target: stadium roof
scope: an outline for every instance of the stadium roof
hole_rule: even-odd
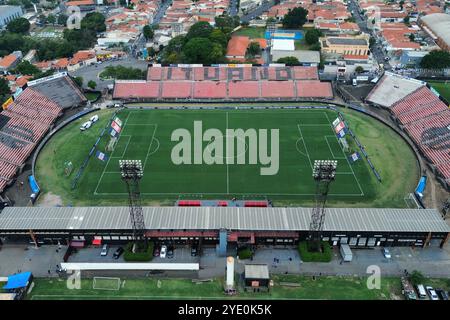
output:
[[[63,108],[70,108],[79,105],[87,100],[86,98],[72,80],[66,75],[63,73],[45,78],[39,79],[35,81],[29,81],[28,84],[33,90],[37,91],[48,98],[56,103]]]
[[[450,15],[443,13],[433,13],[435,14],[430,14],[423,17],[421,19],[431,30],[434,34],[440,38],[450,47]]]
[[[255,208],[233,207],[144,207],[143,211],[146,228],[150,230],[218,230],[224,228],[231,230],[271,231],[296,231],[309,230],[311,208]],[[0,231],[59,230],[63,231],[78,230],[131,230],[131,225],[128,207],[6,207],[0,215]],[[329,208],[323,230],[334,231],[355,231],[362,232],[366,231],[407,232],[450,232],[450,228],[436,209],[391,209],[369,208]]]
[[[366,99],[368,101],[375,104],[385,107],[390,108],[391,106],[419,88],[425,85],[425,82],[424,82],[392,73],[386,72],[369,94]]]

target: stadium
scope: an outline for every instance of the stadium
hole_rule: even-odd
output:
[[[29,159],[32,169],[30,180],[33,186],[32,207],[6,207],[0,215],[0,235],[9,239],[33,241],[37,243],[82,241],[90,243],[99,238],[107,242],[125,242],[132,239],[133,231],[128,209],[128,192],[121,175],[119,160],[140,160],[144,171],[140,186],[146,237],[155,241],[172,240],[181,243],[197,241],[205,245],[218,245],[220,253],[226,251],[227,244],[296,244],[307,237],[316,188],[312,175],[314,160],[337,160],[336,177],[330,187],[323,239],[334,245],[345,243],[360,247],[371,247],[383,245],[444,246],[449,237],[450,229],[436,209],[417,209],[423,206],[412,196],[421,176],[420,144],[399,129],[369,110],[334,102],[331,83],[320,81],[315,67],[182,66],[165,67],[156,65],[149,67],[146,81],[116,81],[112,95],[119,108],[88,108],[57,122],[66,105],[84,105],[85,99],[67,75],[42,81],[41,86],[60,85],[66,82],[74,86],[70,92],[50,91],[44,99],[47,104],[33,107],[44,109],[26,116],[48,122],[43,129],[31,127],[38,135],[30,146],[9,146],[17,154],[23,154],[16,165]],[[30,86],[8,108],[7,112],[13,112],[26,102],[24,97],[37,90]],[[62,203],[61,207],[41,208],[42,201],[49,194],[58,196]],[[99,120],[82,132],[79,127],[96,114]],[[10,161],[2,156],[3,168],[9,169]],[[16,173],[11,170],[9,182]],[[70,97],[79,97],[74,101],[66,100]],[[1,131],[8,130],[8,121]],[[372,92],[368,99],[377,95]]]

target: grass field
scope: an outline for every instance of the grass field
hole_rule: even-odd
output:
[[[336,112],[329,110],[258,110],[122,110],[118,117],[123,121],[123,130],[113,152],[106,152],[110,158],[104,162],[92,157],[76,189],[70,188],[73,177],[86,156],[102,128],[107,125],[113,110],[99,112],[100,121],[85,132],[80,132],[79,127],[89,116],[76,121],[59,132],[42,151],[37,162],[37,178],[43,191],[61,196],[66,204],[78,205],[85,204],[109,205],[126,203],[126,188],[120,178],[119,159],[140,159],[144,166],[144,177],[141,184],[141,192],[145,203],[172,201],[180,196],[187,198],[251,198],[268,197],[283,204],[310,204],[315,190],[314,182],[311,176],[313,162],[317,159],[334,159],[338,161],[337,177],[331,188],[330,204],[336,206],[374,206],[405,207],[404,196],[414,188],[417,177],[417,163],[411,151],[402,139],[382,124],[370,118],[345,109],[346,119],[366,149],[383,179],[383,184],[377,181],[364,159],[351,164],[333,132],[331,123],[336,117]],[[172,150],[178,142],[171,140],[172,131],[179,128],[184,128],[193,133],[193,121],[202,120],[203,131],[214,127],[224,133],[228,129],[279,129],[279,169],[276,175],[261,175],[261,168],[269,165],[249,164],[247,142],[245,164],[230,164],[225,155],[222,164],[174,164],[171,158]],[[76,170],[68,177],[64,176],[64,161],[72,161]],[[104,152],[110,138],[107,134],[100,142],[99,149]],[[216,155],[209,149],[212,141],[207,139],[202,143],[203,151]],[[355,144],[348,138],[351,149],[357,150]]]
[[[449,102],[450,102],[450,82],[448,81],[426,81],[435,89]]]
[[[264,38],[265,32],[266,29],[263,27],[246,27],[238,30],[231,35],[236,36],[247,36],[252,39],[260,38]]]
[[[35,279],[35,285],[28,299],[37,300],[69,300],[130,299],[150,299],[154,300],[159,299],[313,299],[366,300],[385,300],[401,296],[400,279],[395,277],[383,277],[381,281],[381,289],[369,290],[366,285],[367,279],[363,277],[320,277],[314,280],[309,276],[283,275],[273,275],[274,285],[270,293],[244,293],[241,287],[238,295],[230,298],[223,294],[223,279],[215,279],[211,282],[206,282],[197,284],[188,279],[126,279],[121,289],[117,291],[92,289],[93,279],[82,280],[80,290],[68,290],[64,280]],[[298,288],[279,285],[286,282],[299,284]],[[444,283],[445,280],[436,280],[432,283]]]

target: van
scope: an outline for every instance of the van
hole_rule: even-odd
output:
[[[80,128],[81,131],[85,131],[87,129],[91,127],[92,123],[91,121],[86,121],[88,122],[83,123]]]
[[[357,86],[357,79],[353,79],[352,82],[353,86]]]
[[[420,300],[421,299],[423,300],[427,299],[427,294],[423,285],[422,284],[418,284],[416,288],[417,288],[417,292]]]
[[[101,251],[100,255],[103,256],[107,256],[108,254],[109,248],[108,250],[108,245],[106,244],[104,244]]]

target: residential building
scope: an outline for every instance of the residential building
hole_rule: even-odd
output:
[[[20,51],[16,51],[0,59],[0,72],[6,73],[5,72],[12,69],[17,66],[20,62],[22,58],[22,52]]]
[[[323,53],[337,54],[342,55],[351,55],[364,56],[368,55],[369,51],[369,46],[368,35],[364,34],[363,35],[351,37],[349,36],[343,37],[345,36],[337,37],[333,36],[320,38],[321,49]]]

